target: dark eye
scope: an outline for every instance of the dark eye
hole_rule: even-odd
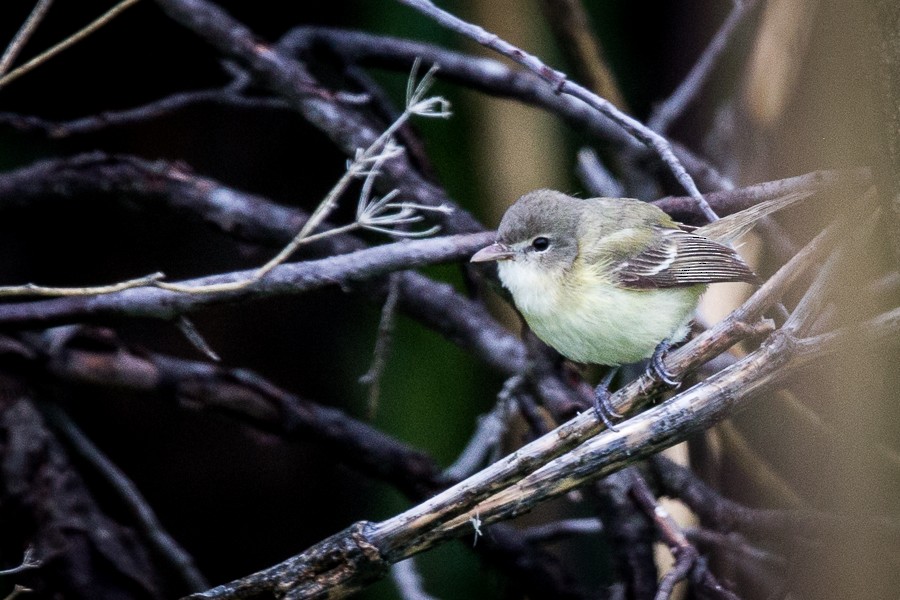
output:
[[[537,237],[532,241],[532,246],[535,251],[542,252],[548,249],[550,245],[550,240],[546,237]]]

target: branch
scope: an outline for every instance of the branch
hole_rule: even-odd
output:
[[[430,457],[394,439],[368,424],[349,417],[340,410],[322,406],[280,388],[259,375],[244,369],[229,369],[219,365],[131,349],[123,345],[109,330],[58,328],[28,339],[33,352],[30,358],[45,365],[45,374],[63,382],[107,386],[157,394],[161,397],[174,397],[183,405],[225,415],[263,431],[274,433],[287,440],[316,440],[341,460],[362,472],[387,482],[413,497],[424,497],[442,487],[440,471]]]
[[[124,346],[109,331],[59,328],[39,336],[28,336],[28,347],[10,355],[18,343],[7,338],[1,346],[7,349],[7,357],[30,361],[43,378],[50,377],[64,382],[122,388],[152,393],[168,399],[173,396],[184,405],[223,414],[242,423],[278,435],[283,439],[319,443],[338,460],[366,475],[389,483],[411,498],[420,501],[446,486],[450,482],[430,457],[364,422],[355,419],[336,409],[325,407],[285,391],[252,372],[131,349]],[[491,562],[498,563],[504,571],[533,589],[543,589],[549,597],[583,598],[561,564],[541,549],[525,543],[511,530],[500,527],[492,529],[490,538],[481,541],[475,548]]]
[[[858,195],[874,182],[869,168],[861,168],[841,170],[820,170],[789,178],[764,182],[740,188],[708,193],[707,199],[719,215],[728,215],[745,209],[760,202],[799,192],[819,193],[826,191],[837,193],[853,193]],[[705,223],[692,198],[684,196],[679,197],[669,196],[653,202],[677,221],[688,224]]]
[[[22,115],[17,113],[0,113],[0,123],[23,133],[39,133],[50,139],[62,139],[73,136],[97,132],[112,127],[121,127],[144,123],[170,115],[191,107],[220,106],[249,109],[284,109],[288,106],[283,100],[272,98],[249,97],[241,95],[239,91],[230,87],[222,89],[214,89],[176,93],[156,101],[129,109],[117,111],[106,111],[68,121],[56,122],[33,116]]]
[[[192,591],[200,591],[210,586],[196,567],[192,558],[163,527],[153,510],[132,481],[95,446],[64,411],[53,405],[42,406],[42,412],[47,415],[57,431],[77,453],[82,458],[90,463],[113,488],[120,499],[130,511],[133,518],[153,549],[171,565],[181,578],[185,586]]]
[[[625,597],[639,599],[651,598],[656,589],[659,575],[654,549],[656,539],[650,521],[629,493],[634,467],[629,467],[597,481],[590,488],[598,505],[599,513],[606,529],[605,536],[612,556],[610,560],[613,573],[613,580],[621,583]]]
[[[463,260],[494,239],[491,232],[486,233],[403,241],[318,260],[280,265],[268,273],[265,277],[238,289],[212,293],[193,293],[150,287],[134,288],[98,296],[78,296],[33,302],[0,305],[0,323],[19,327],[46,326],[119,316],[145,318],[172,319],[210,305],[264,298],[268,296],[298,294],[333,285],[348,285],[373,279],[394,271],[433,264]],[[177,282],[180,287],[222,286],[251,279],[257,271],[253,269]]]
[[[576,77],[590,89],[599,95],[609,99],[612,104],[626,111],[627,106],[613,74],[604,58],[600,42],[591,25],[589,17],[581,0],[543,0],[541,4],[542,12],[556,39],[556,45],[574,68]]]
[[[667,600],[672,596],[676,583],[689,577],[703,587],[701,592],[730,600],[739,600],[736,595],[722,586],[711,573],[697,550],[688,539],[685,533],[668,511],[659,503],[640,473],[631,469],[631,493],[635,499],[655,525],[662,541],[667,545],[675,560],[675,566],[662,578],[654,600]]]
[[[900,327],[900,307],[851,329],[840,330],[827,338],[795,339],[789,329],[774,333],[758,350],[717,374],[663,403],[622,423],[619,430],[596,433],[601,429],[593,413],[582,414],[495,464],[420,505],[379,524],[360,523],[290,561],[194,597],[203,598],[243,597],[241,589],[278,590],[279,597],[302,598],[322,593],[352,590],[390,564],[470,531],[473,518],[483,525],[518,516],[539,504],[682,441],[747,406],[753,398],[771,390],[797,370],[832,353],[850,338],[862,338],[871,352],[896,342]],[[367,552],[370,564],[352,565],[326,575],[317,567],[321,560],[332,560],[337,546],[357,557]],[[692,348],[694,361],[709,348],[708,339]],[[742,313],[758,311],[761,301],[756,295]],[[640,394],[629,386],[617,393]],[[775,278],[778,286],[783,285],[787,275]],[[814,244],[804,259],[809,260]],[[816,239],[821,243],[825,233]]]
[[[691,70],[669,97],[655,108],[648,120],[648,126],[654,130],[662,133],[668,130],[669,126],[681,116],[686,108],[696,97],[741,25],[759,4],[758,0],[736,0],[730,13]]]
[[[718,218],[701,194],[691,177],[673,152],[671,145],[667,140],[639,121],[620,111],[613,104],[580,85],[569,80],[565,74],[551,68],[532,55],[476,25],[471,24],[437,7],[429,0],[397,0],[403,4],[409,6],[431,18],[443,26],[462,34],[524,66],[552,85],[556,92],[573,96],[608,117],[641,142],[656,152],[672,172],[676,179],[696,202],[708,220],[713,221]]]
[[[41,561],[40,576],[43,581],[55,583],[56,589],[78,590],[79,595],[96,598],[133,597],[160,599],[162,575],[147,555],[146,549],[132,531],[104,514],[58,442],[50,432],[21,383],[3,375],[0,381],[4,393],[0,397],[0,466],[4,475],[0,485],[0,510],[4,522],[18,524],[4,532],[4,544],[31,545],[34,549],[32,558]],[[90,568],[90,578],[85,578],[85,568]]]
[[[234,60],[262,85],[282,98],[310,122],[325,133],[350,156],[354,156],[359,148],[369,148],[384,130],[384,125],[376,122],[358,106],[341,102],[333,97],[324,97],[309,90],[323,88],[303,64],[260,40],[245,26],[216,6],[203,0],[156,0],[162,9],[174,20],[192,31],[224,55]],[[433,215],[445,232],[452,233],[481,231],[484,227],[468,213],[450,200],[439,186],[425,180],[410,163],[408,157],[399,155],[384,164],[378,186],[383,195],[396,187],[401,196],[427,206],[448,206],[454,209],[452,214],[439,214]]]
[[[16,79],[37,67],[56,55],[95,32],[132,5],[136,4],[138,0],[122,0],[99,17],[83,28],[40,54],[19,67],[0,76],[0,90]]]
[[[444,49],[434,45],[401,38],[375,35],[363,32],[314,27],[298,27],[288,32],[279,42],[278,46],[296,55],[304,55],[323,43],[348,61],[408,71],[414,60],[420,58],[427,63],[440,65],[439,78],[470,87],[490,95],[514,100],[544,109],[560,117],[576,131],[586,133],[613,146],[617,150],[637,151],[638,155],[649,154],[650,150],[606,116],[574,97],[557,94],[543,79],[531,72],[512,68],[499,61]],[[691,174],[709,189],[726,189],[734,186],[707,162],[676,142],[672,149]]]
[[[46,14],[53,0],[38,0],[35,6],[7,47],[0,59],[0,76],[7,72],[17,56]]]
[[[12,172],[0,174],[0,208],[17,207],[39,210],[49,202],[129,201],[147,210],[164,209],[188,214],[235,238],[269,246],[282,247],[307,221],[308,215],[301,211],[284,207],[264,198],[236,190],[216,180],[194,174],[181,165],[162,161],[149,161],[129,156],[110,156],[100,153],[89,153],[70,158],[42,161]],[[520,372],[525,365],[525,349],[517,337],[499,325],[482,304],[463,297],[447,284],[435,282],[417,273],[400,272],[400,309],[481,358],[487,365],[507,376]],[[365,248],[365,243],[350,235],[337,235],[316,241],[311,247],[318,253],[342,255]],[[370,282],[359,287],[367,299],[378,302],[386,297],[386,290],[380,282]]]

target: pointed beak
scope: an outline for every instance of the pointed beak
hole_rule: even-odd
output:
[[[515,255],[515,251],[503,244],[498,242],[481,249],[471,257],[470,262],[485,262],[505,260],[511,260]]]

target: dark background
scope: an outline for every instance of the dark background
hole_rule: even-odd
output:
[[[49,389],[101,449],[134,480],[171,534],[191,553],[210,582],[220,583],[276,563],[359,519],[386,519],[409,505],[397,492],[342,467],[313,444],[287,444],[223,418],[189,412],[159,398],[107,389]],[[0,169],[9,170],[48,156],[63,156],[96,149],[182,161],[199,174],[288,205],[312,209],[341,175],[346,157],[322,134],[290,110],[263,112],[205,106],[182,111],[145,123],[50,142],[41,136],[0,127]],[[252,267],[271,257],[260,249],[240,246],[197,223],[100,200],[43,211],[4,211],[0,218],[0,284],[92,285],[161,271],[175,279]],[[0,91],[0,110],[62,120],[135,106],[181,91],[216,86],[228,81],[212,49],[170,20],[149,0],[131,8],[96,34]],[[356,381],[369,367],[380,307],[333,289],[311,294],[202,311],[193,321],[226,365],[250,368],[299,395],[364,416],[366,389]],[[858,19],[832,3],[822,3],[796,94],[776,127],[730,138],[738,146],[752,146],[743,182],[771,179],[820,168],[869,164],[873,151],[868,77],[852,58],[863,46],[854,29]],[[374,425],[450,464],[472,432],[476,417],[491,407],[502,381],[456,347],[401,315]],[[643,2],[586,2],[632,114],[641,119],[677,85],[729,10],[729,2],[656,3]],[[518,161],[515,144],[485,158],[486,132],[479,126],[484,99],[440,82],[435,90],[451,99],[456,116],[449,122],[417,122],[440,181],[456,201],[491,225],[515,195],[539,184],[580,191],[572,170],[581,137],[558,124],[551,125],[552,139],[535,140],[538,163],[516,190],[496,185],[503,171]],[[223,6],[265,40],[274,41],[291,26],[321,24],[412,37],[472,52],[473,46],[389,0],[316,2],[221,2]],[[428,589],[443,599],[495,597],[503,583],[460,545],[450,544],[420,558]],[[673,137],[698,148],[718,109],[735,97],[745,80],[729,56],[691,113],[673,129]],[[494,6],[496,22],[484,25],[522,33],[519,43],[556,66],[567,69],[534,5],[516,2]],[[23,54],[26,59],[70,33],[110,6],[110,1],[57,2]],[[170,323],[127,321],[115,325],[123,340],[155,351],[199,359],[199,354]],[[0,44],[10,38],[31,8],[31,2],[6,1],[0,8]],[[490,14],[492,2],[442,2],[441,6],[473,21]],[[401,103],[406,76],[374,71],[396,102]],[[89,481],[105,509],[115,516],[121,509],[100,481]],[[428,273],[461,285],[457,269],[431,268]],[[392,585],[383,581],[362,597],[394,597]],[[522,128],[529,130],[536,111],[523,108]],[[737,47],[748,53],[752,40],[740,38]]]

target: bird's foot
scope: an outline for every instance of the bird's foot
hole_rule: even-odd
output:
[[[666,368],[663,361],[672,345],[669,339],[664,339],[655,348],[647,368],[647,373],[652,377],[673,388],[680,387],[681,381]]]
[[[594,409],[597,416],[609,430],[618,431],[613,422],[615,420],[621,420],[626,416],[617,412],[611,402],[611,394],[608,387],[619,368],[613,367],[608,372],[594,390]]]

